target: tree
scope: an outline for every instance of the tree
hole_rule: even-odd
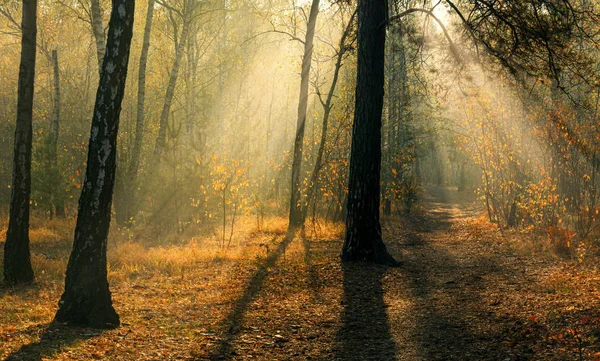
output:
[[[4,278],[6,282],[12,284],[33,282],[34,276],[30,260],[29,237],[29,220],[31,185],[32,124],[35,74],[37,23],[37,0],[24,0],[22,15],[22,42],[18,89],[17,117],[14,144],[12,191],[11,196],[9,224],[4,247]]]
[[[288,230],[296,229],[301,226],[303,222],[302,209],[303,207],[301,198],[300,177],[303,153],[303,148],[308,100],[309,81],[313,50],[313,42],[319,8],[319,0],[313,0],[307,26],[307,30],[304,43],[304,53],[302,63],[301,82],[298,111],[296,134],[294,144],[293,162],[292,166],[290,207],[289,218],[289,226]]]
[[[111,205],[115,178],[117,137],[121,107],[124,94],[134,20],[134,1],[124,0],[113,0],[107,45],[107,51],[104,59],[93,115],[86,173],[79,204],[73,249],[67,266],[65,290],[61,298],[55,320],[73,325],[101,328],[113,328],[119,325],[119,317],[113,307],[107,279],[107,263],[106,256],[107,240],[111,217]]]
[[[60,218],[65,218],[64,196],[59,193],[58,189],[60,186],[60,172],[58,166],[58,143],[60,132],[60,119],[61,103],[60,80],[60,69],[59,64],[58,49],[52,50],[50,58],[53,70],[53,100],[51,132],[49,135],[49,153],[48,170],[52,177],[50,184],[50,188],[51,208],[50,212]]]
[[[348,189],[348,207],[346,223],[346,236],[341,255],[342,261],[366,261],[389,265],[398,265],[397,261],[389,254],[382,238],[380,222],[380,180],[381,158],[381,133],[384,92],[385,27],[388,11],[386,1],[358,0],[358,52],[356,98],[354,121],[352,132],[352,139]]]
[[[168,123],[169,117],[171,113],[171,108],[175,94],[175,90],[178,80],[182,57],[183,57],[190,27],[190,24],[194,16],[194,11],[198,5],[195,1],[184,0],[183,9],[180,11],[171,7],[162,2],[157,2],[166,7],[172,13],[174,12],[181,17],[182,27],[181,33],[178,39],[177,24],[172,15],[171,18],[174,30],[175,48],[175,57],[173,61],[165,94],[163,107],[161,113],[158,133],[155,145],[153,165],[155,166],[160,160],[161,155],[166,144]]]
[[[122,215],[117,214],[118,220],[129,221],[134,215],[133,205],[136,198],[135,196],[137,179],[142,149],[142,144],[144,132],[145,122],[146,75],[154,12],[155,4],[155,0],[148,0],[146,19],[143,41],[139,63],[138,79],[137,110],[135,133],[135,138],[125,186],[126,190],[123,195],[124,201]]]
[[[319,90],[317,88],[317,94],[323,108],[322,124],[321,131],[321,136],[315,162],[308,186],[307,193],[307,202],[302,208],[300,224],[304,225],[310,203],[317,191],[319,175],[324,165],[324,157],[329,125],[329,120],[333,106],[333,100],[338,82],[341,69],[343,65],[343,61],[346,55],[351,49],[355,40],[353,33],[356,15],[356,11],[354,11],[344,29],[339,44],[339,50],[337,50],[336,59],[333,78],[327,95],[324,100]]]
[[[101,72],[102,68],[102,62],[104,58],[106,50],[106,41],[104,32],[103,28],[102,11],[100,4],[100,0],[90,0],[90,12],[92,33],[93,33],[96,45],[98,64],[98,71]]]

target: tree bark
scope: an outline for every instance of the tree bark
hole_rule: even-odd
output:
[[[382,238],[380,222],[380,189],[382,113],[384,94],[385,23],[387,19],[387,5],[386,1],[358,0],[358,57],[356,99],[352,139],[348,192],[348,207],[346,223],[346,236],[341,255],[342,261],[365,261],[397,266],[397,261],[389,254]]]
[[[29,237],[29,221],[31,182],[32,128],[33,106],[35,75],[37,24],[37,0],[23,0],[21,57],[19,74],[17,114],[14,144],[13,169],[9,223],[4,248],[4,281],[10,284],[27,283],[34,281],[34,276],[30,260]]]
[[[106,50],[106,42],[104,33],[102,16],[102,12],[100,4],[100,0],[91,0],[91,18],[92,32],[94,36],[96,44],[98,64],[98,71],[101,72],[102,68],[102,62],[104,58]]]
[[[307,30],[304,45],[304,53],[302,62],[301,83],[298,110],[297,125],[294,146],[293,160],[291,174],[291,190],[289,220],[288,231],[299,227],[302,223],[302,212],[303,204],[301,192],[301,182],[300,177],[303,153],[303,147],[308,100],[308,95],[313,49],[313,42],[319,9],[320,0],[312,0],[311,9],[307,25]]]
[[[109,28],[107,52],[104,59],[92,122],[86,173],[79,202],[79,210],[75,232],[74,242],[66,273],[65,290],[61,298],[55,320],[69,325],[100,328],[112,328],[119,326],[119,317],[113,307],[107,279],[107,261],[106,256],[107,240],[111,217],[111,205],[115,178],[117,139],[121,106],[124,95],[134,19],[134,1],[126,0],[113,0],[112,10]]]

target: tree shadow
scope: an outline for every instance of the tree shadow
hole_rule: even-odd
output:
[[[61,352],[63,348],[75,344],[76,342],[91,338],[99,335],[104,331],[69,327],[53,322],[48,324],[31,327],[18,333],[23,334],[40,333],[39,340],[36,342],[24,345],[19,349],[13,352],[7,356],[6,361],[36,361],[51,357]]]
[[[295,236],[295,232],[288,232],[283,239],[278,245],[276,249],[272,251],[262,263],[249,281],[241,297],[237,299],[231,312],[224,322],[225,334],[220,341],[216,350],[210,354],[210,360],[227,360],[232,359],[235,355],[233,351],[233,342],[238,334],[242,325],[244,316],[247,311],[250,304],[256,297],[261,290],[270,268],[274,267],[275,265]]]
[[[389,267],[362,263],[350,263],[342,265],[343,277],[343,288],[344,292],[343,299],[342,325],[336,337],[335,360],[395,360],[397,346],[391,334],[383,296],[384,292],[382,283],[382,279]]]
[[[308,274],[307,285],[310,291],[312,299],[317,302],[322,302],[323,298],[319,291],[321,281],[313,263],[313,250],[311,246],[311,241],[306,235],[302,235],[302,239],[304,251],[303,260],[307,267]]]
[[[416,344],[418,358],[426,360],[491,360],[506,359],[510,352],[503,340],[508,325],[506,320],[499,319],[488,307],[489,301],[483,293],[488,286],[485,277],[500,273],[506,277],[515,277],[515,271],[498,264],[492,255],[459,255],[450,253],[446,247],[430,241],[428,235],[434,232],[452,234],[449,230],[453,223],[451,219],[455,216],[449,207],[436,207],[434,212],[408,218],[404,224],[406,237],[401,245],[403,249],[403,266],[401,270],[408,288],[404,294],[414,303],[414,329],[409,332],[409,341]],[[448,247],[452,247],[452,240],[448,240]],[[492,323],[499,327],[489,327]]]

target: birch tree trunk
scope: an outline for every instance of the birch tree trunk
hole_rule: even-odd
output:
[[[104,33],[103,25],[102,12],[100,4],[100,0],[90,0],[91,4],[91,18],[92,32],[94,36],[96,44],[98,63],[98,69],[100,73],[102,69],[102,63],[106,50],[106,41]]]
[[[92,121],[86,173],[79,202],[79,209],[72,252],[68,264],[66,273],[65,290],[59,303],[59,309],[55,317],[56,321],[78,326],[101,328],[113,328],[119,326],[119,317],[113,307],[107,279],[107,261],[106,256],[107,240],[111,217],[111,207],[116,165],[117,137],[121,107],[124,94],[134,20],[134,1],[126,0],[113,0],[112,12],[109,25],[108,48],[103,64]]]

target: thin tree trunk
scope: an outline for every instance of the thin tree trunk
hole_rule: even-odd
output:
[[[28,283],[34,281],[34,276],[30,260],[29,237],[29,221],[31,182],[32,121],[35,75],[37,24],[37,0],[23,0],[21,58],[19,74],[17,114],[14,144],[13,173],[9,223],[4,248],[4,279],[8,284]]]
[[[128,171],[128,177],[126,186],[128,190],[124,193],[125,198],[124,217],[119,217],[128,222],[134,215],[133,207],[136,197],[137,179],[141,155],[145,118],[146,75],[152,28],[155,0],[148,0],[145,28],[139,64],[138,81],[137,114],[134,144]]]
[[[86,326],[98,328],[111,328],[119,326],[119,317],[113,307],[107,279],[107,261],[106,256],[107,240],[111,217],[111,205],[115,178],[117,139],[121,106],[124,95],[134,21],[134,1],[126,0],[113,0],[113,6],[109,25],[108,48],[103,64],[92,122],[86,173],[79,202],[79,209],[72,252],[68,264],[66,273],[65,290],[61,298],[55,320],[77,326]]]
[[[355,11],[349,21],[340,40],[340,47],[336,59],[334,74],[333,78],[325,103],[323,104],[324,112],[322,120],[322,125],[320,142],[314,167],[311,176],[307,193],[307,204],[302,209],[301,217],[299,225],[304,225],[307,215],[309,204],[318,188],[317,185],[318,177],[322,167],[324,151],[326,143],[328,131],[329,119],[331,112],[333,99],[338,81],[340,71],[343,65],[343,60],[347,50],[349,49],[346,43],[352,29],[356,13]]]
[[[184,8],[183,25],[179,41],[176,45],[176,49],[175,58],[171,69],[163,106],[160,118],[159,130],[154,149],[154,163],[156,164],[159,160],[166,142],[169,115],[173,99],[181,65],[181,61],[184,51],[186,42],[188,35],[190,22]]]
[[[388,85],[387,102],[387,122],[385,126],[387,141],[387,145],[385,155],[384,169],[382,179],[382,193],[384,197],[384,213],[387,217],[391,215],[391,199],[393,195],[393,191],[391,187],[393,175],[394,161],[394,154],[398,149],[395,134],[395,126],[398,121],[396,110],[398,101],[397,86],[396,49],[396,41],[399,32],[397,27],[392,25],[388,39],[387,70]],[[392,12],[391,16],[395,15]]]
[[[304,45],[304,52],[302,64],[301,83],[298,110],[297,126],[294,147],[293,160],[291,173],[291,191],[289,221],[288,231],[298,228],[302,222],[302,203],[300,175],[301,171],[303,152],[303,146],[307,113],[309,83],[313,49],[313,42],[319,9],[320,0],[313,0],[307,26],[307,30]]]
[[[63,195],[59,192],[60,184],[60,173],[58,167],[58,143],[60,132],[61,95],[60,82],[60,70],[59,65],[58,50],[56,49],[52,51],[52,57],[54,97],[53,102],[52,125],[52,139],[50,147],[50,164],[54,178],[51,187],[51,197],[54,207],[55,215],[60,218],[65,218],[64,202]]]
[[[197,103],[198,93],[197,95],[198,64],[201,54],[197,38],[199,30],[197,24],[194,20],[190,25],[188,32],[186,59],[187,60],[186,73],[186,128],[188,135],[187,140],[191,149],[198,151],[202,158],[204,151],[204,129],[203,125],[198,126],[198,114]]]
[[[346,236],[341,255],[342,261],[365,261],[391,265],[398,265],[389,253],[382,239],[380,220],[380,188],[382,112],[384,95],[385,23],[387,19],[387,5],[385,1],[359,0],[358,5],[358,61],[355,113],[353,127],[348,192],[348,207],[346,223]]]
[[[102,68],[102,63],[106,50],[106,43],[103,26],[102,12],[100,4],[100,0],[91,0],[91,18],[92,32],[94,36],[96,44],[98,64],[98,69],[100,73]]]

